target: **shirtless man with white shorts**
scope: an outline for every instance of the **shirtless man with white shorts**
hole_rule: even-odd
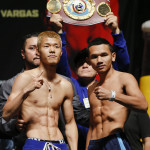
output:
[[[115,60],[116,55],[114,51],[113,52],[113,48],[106,39],[97,38],[89,43],[89,57],[87,58],[92,67],[97,71],[100,76],[100,80],[89,87],[88,91],[91,109],[90,112],[90,126],[87,138],[86,149],[91,150],[130,150],[130,147],[123,133],[124,124],[127,119],[128,115],[130,109],[134,109],[144,111],[146,111],[148,107],[147,101],[140,90],[137,82],[135,78],[131,74],[127,73],[120,72],[113,69],[112,64]]]
[[[16,79],[13,85],[11,93],[3,109],[3,118],[7,121],[19,113],[22,117],[24,121],[28,123],[27,127],[26,134],[28,138],[22,150],[32,149],[36,150],[57,149],[67,150],[68,149],[63,139],[62,133],[60,132],[58,125],[59,111],[61,106],[64,116],[64,118],[66,123],[65,127],[65,131],[68,143],[71,150],[77,150],[77,145],[78,133],[76,124],[74,119],[72,103],[73,96],[73,92],[71,83],[56,73],[56,67],[59,61],[62,54],[62,45],[60,36],[56,33],[52,31],[46,31],[39,34],[38,39],[38,49],[40,56],[41,62],[40,60],[40,65],[38,68],[30,70],[20,74]]]

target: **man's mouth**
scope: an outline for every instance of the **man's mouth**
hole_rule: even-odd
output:
[[[57,57],[54,55],[49,55],[48,57],[53,58]]]
[[[38,57],[36,57],[32,60],[39,59],[41,58]]]
[[[82,72],[86,72],[86,73],[90,71],[88,70],[82,70]]]
[[[104,65],[98,65],[97,68],[102,69],[106,66]]]

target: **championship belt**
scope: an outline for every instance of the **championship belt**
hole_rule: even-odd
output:
[[[49,0],[49,2],[47,4],[47,10],[51,13],[58,13],[61,9],[61,4],[59,0]]]
[[[94,0],[64,0],[63,3],[63,7],[64,11],[68,17],[69,17],[76,20],[85,20],[90,18],[94,14],[95,8],[95,4]]]
[[[100,16],[105,17],[108,12],[111,12],[111,10],[108,4],[104,2],[102,2],[98,4],[97,8],[97,12]]]
[[[109,0],[49,0],[47,4],[47,8],[48,12],[47,16],[50,17],[52,13],[56,13],[60,14],[63,18],[63,21],[66,23],[77,25],[91,25],[99,23],[104,21],[106,14],[111,11],[110,7],[109,6]]]

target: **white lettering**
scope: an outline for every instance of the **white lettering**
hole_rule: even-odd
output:
[[[7,15],[5,16],[9,17],[13,17],[12,12],[13,11],[9,10],[7,11]]]
[[[34,9],[36,10],[32,10],[32,17],[39,17],[39,10],[38,10]]]
[[[0,11],[2,15],[2,17],[6,17],[7,11],[8,10],[2,10]]]
[[[32,14],[30,10],[27,10],[26,17],[32,17]]]
[[[18,10],[13,10],[13,17],[19,17],[19,15]]]
[[[39,10],[38,9],[28,10],[23,9],[21,10],[15,10],[17,9],[13,10],[7,9],[9,10],[0,10],[0,15],[4,18],[38,18],[39,16]]]
[[[26,13],[25,10],[20,10],[19,13],[19,17],[21,18],[25,18],[26,17]]]

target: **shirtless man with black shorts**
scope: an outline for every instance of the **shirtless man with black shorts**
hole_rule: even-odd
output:
[[[113,52],[113,48],[106,39],[97,38],[89,43],[89,57],[87,58],[92,67],[97,71],[100,76],[100,80],[89,87],[88,91],[91,109],[90,112],[90,126],[87,138],[86,149],[91,150],[130,150],[130,147],[123,133],[124,124],[127,119],[128,115],[130,109],[134,109],[144,111],[146,111],[148,107],[147,101],[146,100],[139,88],[136,80],[131,74],[127,73],[120,72],[113,69],[112,64],[115,60],[116,55],[114,51]]]
[[[28,123],[27,127],[26,134],[28,138],[23,148],[23,150],[31,149],[36,150],[42,150],[53,149],[51,150],[57,149],[68,150],[68,149],[63,139],[62,133],[60,131],[58,127],[58,120],[60,107],[62,107],[63,115],[64,113],[64,118],[66,123],[65,127],[65,131],[68,143],[71,150],[77,150],[77,144],[78,134],[76,124],[74,119],[72,103],[73,96],[73,92],[71,83],[56,73],[56,67],[59,61],[62,54],[62,45],[60,36],[56,33],[52,31],[46,31],[39,34],[38,39],[38,49],[40,56],[41,62],[40,60],[40,65],[38,68],[26,71],[20,74],[16,79],[13,85],[11,93],[3,109],[3,118],[7,121],[11,119],[11,118],[19,113],[22,117],[24,121]]]

